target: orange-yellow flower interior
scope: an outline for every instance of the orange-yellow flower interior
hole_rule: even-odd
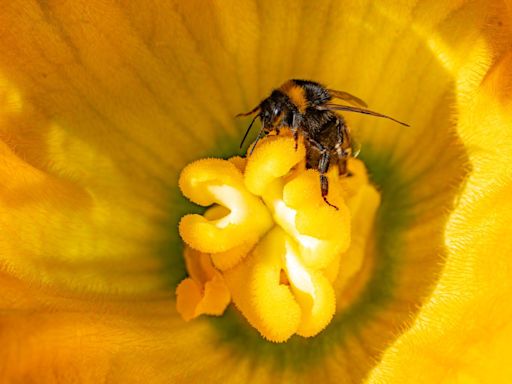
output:
[[[0,6],[0,299],[0,381],[49,383],[86,382],[311,382],[510,382],[511,373],[512,255],[511,149],[512,7],[509,1],[348,1],[344,2],[198,1],[107,2],[78,0],[70,1],[10,1]],[[309,79],[359,96],[373,109],[411,124],[409,129],[369,116],[343,114],[361,148],[360,159],[368,176],[366,187],[376,189],[379,203],[358,210],[349,198],[336,201],[340,215],[320,211],[317,218],[344,222],[349,244],[330,245],[342,249],[336,278],[316,266],[292,265],[302,251],[284,212],[277,214],[280,199],[258,194],[258,183],[268,183],[261,169],[250,183],[250,167],[256,168],[286,149],[264,155],[268,142],[260,142],[260,159],[241,161],[239,145],[248,121],[234,116],[253,107],[275,88],[291,77]],[[270,319],[265,314],[283,309],[264,299],[270,285],[258,285],[268,271],[281,277],[272,296],[279,297],[279,286],[301,286],[293,271],[311,272],[313,288],[336,293],[335,308],[327,301],[317,320],[306,322],[303,296]],[[222,175],[207,192],[194,190],[192,166],[206,178]],[[228,216],[240,226],[231,228],[245,242],[231,243],[235,237],[210,226]],[[305,171],[299,188],[318,188],[318,173]],[[318,221],[305,211],[302,227],[318,236]],[[247,294],[259,295],[260,313],[245,305]],[[289,258],[277,270],[275,261],[288,243]],[[183,198],[182,193],[203,207],[214,202],[225,207],[205,210]],[[212,236],[218,249],[200,248],[205,237]],[[177,301],[175,291],[183,280],[187,295]],[[282,199],[300,200],[292,185]],[[297,155],[284,135],[281,144]],[[244,251],[258,239],[253,254]],[[277,331],[280,343],[267,340]],[[202,230],[189,224],[204,220]],[[196,254],[218,254],[209,260]],[[326,224],[326,237],[335,229]],[[215,300],[204,300],[207,291]]]

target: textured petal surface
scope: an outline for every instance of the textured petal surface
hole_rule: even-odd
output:
[[[510,10],[497,1],[397,1],[297,2],[173,2],[27,1],[0,4],[0,165],[1,375],[8,382],[136,382],[139,378],[160,382],[202,382],[206,371],[211,382],[341,382],[361,382],[400,333],[412,326],[386,354],[370,380],[385,382],[416,380],[418,369],[438,378],[461,381],[503,375],[509,353],[510,242],[510,128],[510,58],[503,53],[510,44]],[[233,120],[236,113],[250,109],[284,80],[295,77],[313,79],[363,98],[371,108],[412,124],[408,131],[383,121],[352,115],[346,117],[362,146],[361,154],[383,195],[373,241],[366,248],[368,262],[354,279],[352,296],[322,335],[304,341],[292,338],[286,345],[269,345],[231,312],[221,319],[184,323],[175,312],[172,292],[185,274],[177,231],[178,218],[191,209],[178,197],[177,174],[191,159],[236,153],[246,122]],[[466,173],[468,177],[456,211],[449,217]],[[426,296],[430,300],[413,321]]]
[[[458,101],[461,108],[459,132],[470,151],[471,163],[474,171],[468,180],[459,205],[451,216],[446,230],[448,253],[445,267],[438,284],[431,297],[424,306],[410,331],[404,334],[385,355],[382,362],[371,376],[369,382],[375,383],[410,381],[421,383],[484,383],[508,383],[512,375],[511,365],[512,361],[512,262],[510,256],[512,252],[511,226],[512,222],[512,174],[509,165],[512,160],[512,123],[510,91],[512,83],[512,52],[505,52],[496,62],[489,72],[476,72],[473,84],[464,84],[465,88],[471,86],[479,87],[476,97],[461,97]]]

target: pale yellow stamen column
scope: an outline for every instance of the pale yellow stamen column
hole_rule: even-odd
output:
[[[328,207],[321,197],[318,171],[304,169],[305,150],[301,143],[296,151],[293,138],[283,135],[262,140],[247,162],[239,158],[229,160],[205,159],[186,166],[180,177],[180,186],[185,196],[204,207],[213,204],[203,215],[187,215],[180,222],[180,233],[187,245],[187,253],[192,252],[189,247],[198,251],[201,258],[211,257],[215,272],[204,261],[193,266],[202,265],[206,268],[201,274],[187,265],[191,277],[182,282],[177,290],[178,310],[186,320],[203,313],[220,314],[226,306],[226,289],[230,292],[234,304],[263,337],[275,342],[285,341],[295,334],[308,337],[318,334],[329,324],[336,310],[336,293],[333,286],[338,275],[340,260],[350,245],[351,215],[346,202],[358,195],[358,202],[351,204],[360,208],[362,187],[374,189],[368,183],[365,172],[363,177],[339,178],[334,168],[329,175],[330,184],[328,200],[339,208]],[[342,274],[346,279],[357,271]]]

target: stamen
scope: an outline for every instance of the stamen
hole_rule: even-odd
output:
[[[190,277],[182,281],[178,286],[176,291],[177,297],[177,310],[184,320],[188,321],[202,314],[217,315],[222,315],[231,300],[231,296],[229,291],[220,272],[213,267],[208,255],[201,253],[186,246],[184,253],[187,267]]]
[[[182,239],[191,247],[205,253],[214,253],[230,251],[237,247],[256,243],[259,237],[265,233],[273,224],[267,209],[260,200],[245,189],[242,173],[229,161],[217,159],[203,159],[190,164],[182,171],[179,181],[179,185],[184,195],[197,204],[205,206],[218,204],[228,209],[226,215],[209,221],[206,216],[194,214],[184,216],[180,221],[179,229]]]
[[[322,198],[317,170],[304,170],[305,147],[300,141],[296,151],[294,139],[290,134],[263,138],[247,161],[239,157],[228,160],[206,159],[197,161],[187,166],[181,174],[179,183],[184,195],[200,205],[210,206],[203,215],[185,215],[179,225],[180,234],[187,245],[185,254],[188,259],[193,252],[202,260],[203,270],[187,260],[187,269],[191,277],[184,280],[177,289],[177,309],[186,321],[203,313],[219,315],[226,305],[225,288],[236,306],[249,323],[258,330],[263,337],[274,342],[283,342],[295,334],[309,338],[324,330],[336,313],[336,294],[343,294],[346,283],[361,267],[366,239],[371,233],[372,221],[379,203],[379,195],[369,183],[364,166],[359,160],[351,159],[347,165],[353,177],[339,177],[334,166],[328,173],[329,183],[328,200],[337,206],[338,210],[327,205]],[[350,242],[351,234],[357,240],[358,250],[351,252]]]

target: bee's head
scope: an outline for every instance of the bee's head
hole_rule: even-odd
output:
[[[276,126],[279,120],[282,116],[283,108],[283,104],[279,97],[273,94],[263,101],[260,105],[260,111],[259,115],[263,126],[265,127],[265,131],[269,131]]]

